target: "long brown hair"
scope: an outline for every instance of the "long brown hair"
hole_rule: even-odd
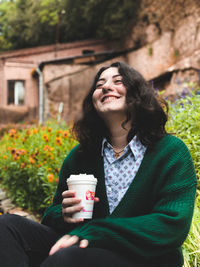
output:
[[[105,124],[96,111],[93,104],[92,97],[93,93],[96,88],[96,84],[102,72],[111,67],[117,67],[120,75],[122,76],[122,81],[127,90],[126,101],[127,106],[126,115],[126,120],[123,124],[124,126],[127,121],[131,121],[131,129],[128,135],[128,142],[136,134],[141,142],[143,144],[147,146],[152,144],[166,134],[165,126],[167,119],[167,112],[168,110],[167,103],[158,99],[155,91],[152,87],[143,77],[140,73],[125,63],[123,62],[115,62],[109,66],[101,68],[95,76],[94,81],[88,94],[83,101],[83,116],[77,121],[74,124],[73,130],[83,149],[96,148],[101,145],[102,140],[104,137],[108,137],[109,134]]]

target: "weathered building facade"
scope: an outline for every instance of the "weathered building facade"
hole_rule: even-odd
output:
[[[98,53],[109,50],[109,44],[103,40],[85,40],[82,41],[65,44],[52,45],[39,47],[6,52],[0,54],[0,123],[13,122],[21,120],[29,120],[38,118],[39,94],[38,78],[33,76],[38,68],[42,61],[57,60],[67,58],[80,57],[85,54],[90,53]]]

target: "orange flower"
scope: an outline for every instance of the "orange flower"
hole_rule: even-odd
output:
[[[56,178],[55,181],[57,184],[59,182],[59,178]]]
[[[37,134],[38,133],[38,129],[33,129],[33,134]]]
[[[3,158],[6,159],[7,159],[7,155],[3,155]]]
[[[20,158],[19,155],[15,154],[13,158],[14,160],[18,160]]]
[[[69,132],[68,131],[64,131],[62,136],[63,138],[67,138],[69,134]]]
[[[45,145],[44,147],[44,151],[53,151],[55,149],[49,146],[50,145]]]
[[[14,154],[16,153],[16,149],[14,148],[11,149],[11,154],[15,155]]]
[[[37,168],[39,168],[43,165],[41,164],[39,164],[38,163]]]
[[[58,145],[62,145],[62,141],[61,137],[56,137],[55,139],[55,143]]]
[[[31,131],[29,130],[27,130],[26,133],[26,135],[31,135]]]
[[[48,135],[44,134],[43,133],[43,138],[46,143],[47,141],[48,143],[49,139]]]
[[[20,149],[17,151],[19,155],[25,155],[26,154],[26,150],[24,149]]]
[[[16,129],[10,129],[9,131],[9,135],[10,137],[14,137],[16,133]]]
[[[20,168],[23,169],[26,167],[26,163],[22,162],[24,163],[21,163]]]
[[[48,182],[51,183],[53,182],[54,178],[54,174],[50,173],[51,174],[48,174],[47,178],[48,176]]]
[[[48,127],[47,130],[50,134],[52,132],[52,128]]]
[[[29,157],[29,161],[32,165],[33,163],[34,165],[35,161],[33,157]]]

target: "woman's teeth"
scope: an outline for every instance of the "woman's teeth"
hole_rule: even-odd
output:
[[[113,100],[118,98],[119,97],[111,96],[107,96],[109,97],[104,97],[102,100],[102,102],[109,101]]]

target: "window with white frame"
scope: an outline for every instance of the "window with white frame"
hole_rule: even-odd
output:
[[[20,105],[24,105],[25,101],[25,89],[24,84],[25,84],[23,80],[9,80],[8,83],[8,106],[9,104]]]

